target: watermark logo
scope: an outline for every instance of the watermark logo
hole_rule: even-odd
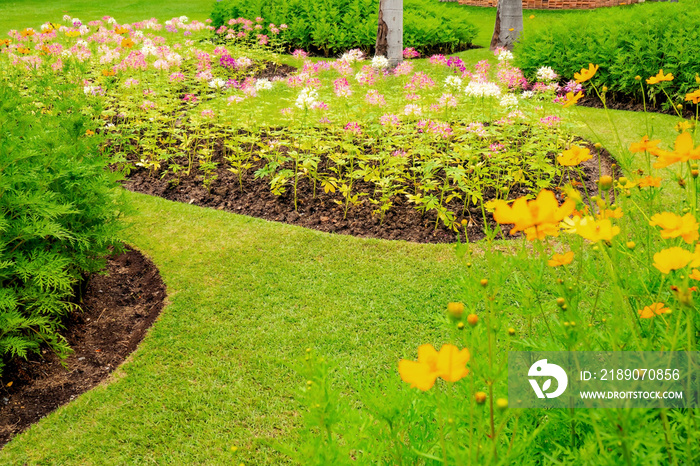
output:
[[[568,378],[566,372],[559,365],[547,363],[547,359],[542,359],[535,362],[530,368],[528,372],[528,376],[533,377],[545,377],[547,378],[541,387],[536,379],[529,379],[530,384],[538,398],[556,398],[563,394],[567,387],[568,383]],[[552,378],[557,381],[557,387],[552,393],[548,392],[552,384]]]

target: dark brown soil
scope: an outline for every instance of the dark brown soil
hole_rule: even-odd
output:
[[[634,97],[628,96],[616,96],[606,96],[606,105],[608,109],[641,112],[645,111],[644,102],[638,101]],[[595,108],[605,108],[602,102],[595,94],[590,94],[578,101],[577,105]],[[664,109],[659,106],[652,106],[647,103],[646,111],[649,112],[676,115],[675,109]],[[687,107],[680,111],[683,117],[689,119],[695,117],[694,109]]]
[[[257,79],[265,78],[270,79],[277,77],[285,77],[297,71],[297,68],[289,65],[283,64],[278,64],[271,62],[263,62],[264,67],[257,69],[253,77]]]
[[[0,381],[0,449],[13,437],[57,408],[97,385],[119,366],[130,353],[134,351],[162,309],[166,295],[166,288],[155,265],[138,251],[128,248],[125,252],[109,259],[104,275],[95,274],[89,278],[81,307],[83,312],[78,311],[69,316],[65,323],[66,329],[63,333],[74,353],[64,361],[68,368],[62,366],[58,357],[48,350],[43,350],[42,355],[33,355],[27,360],[16,358],[5,367],[4,375]]]
[[[243,176],[242,190],[237,176],[227,170],[227,162],[219,157],[213,160],[220,163],[216,172],[217,178],[212,184],[209,191],[204,187],[198,170],[193,170],[190,176],[182,175],[179,181],[171,174],[151,176],[146,169],[133,170],[122,185],[129,190],[161,197],[167,199],[305,227],[327,232],[361,237],[408,241],[422,243],[450,243],[456,241],[456,233],[447,228],[432,214],[422,215],[403,195],[394,197],[391,209],[382,221],[379,215],[372,212],[378,208],[365,199],[362,204],[350,207],[345,219],[343,206],[338,204],[344,198],[338,193],[324,193],[319,184],[314,199],[312,183],[301,181],[298,187],[298,210],[295,212],[292,186],[281,196],[272,195],[267,180],[255,179],[253,175],[258,166],[253,167]],[[480,207],[471,207],[463,216],[470,222],[467,231],[470,242],[485,238],[482,212]],[[595,181],[599,178],[597,156],[582,164],[584,180],[589,194],[598,193]],[[610,175],[613,161],[606,149],[601,149],[602,175]],[[447,206],[454,212],[461,214],[462,206],[460,202],[453,202]],[[529,193],[524,189],[512,191],[510,197],[515,198]],[[560,180],[562,187],[568,180],[568,174]],[[354,192],[362,192],[364,187],[358,184]],[[589,144],[590,151],[595,154],[598,150]],[[489,214],[490,227],[495,227]],[[168,169],[164,164],[163,171]]]

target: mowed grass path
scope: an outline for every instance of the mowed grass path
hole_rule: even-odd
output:
[[[154,462],[181,464],[220,464],[233,460],[230,446],[240,447],[235,460],[259,464],[276,464],[284,459],[265,444],[275,440],[289,445],[296,440],[291,428],[302,420],[294,394],[306,380],[297,372],[308,346],[338,365],[340,380],[350,380],[353,374],[393,373],[399,358],[413,356],[418,345],[428,342],[439,344],[448,338],[438,320],[447,301],[458,295],[459,268],[450,247],[387,242],[327,234],[127,192],[131,207],[129,242],[148,254],[157,264],[168,287],[170,302],[136,354],[117,370],[109,382],[77,398],[11,442],[0,453],[0,463],[111,464]]]

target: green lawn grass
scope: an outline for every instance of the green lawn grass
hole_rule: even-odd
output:
[[[289,460],[276,449],[275,444],[292,445],[297,441],[293,428],[301,423],[302,416],[294,394],[305,381],[297,370],[308,346],[332,360],[338,368],[339,379],[348,383],[356,373],[396,376],[396,363],[400,357],[412,357],[418,344],[439,344],[446,338],[445,329],[434,320],[459,292],[459,267],[450,246],[369,240],[328,234],[126,192],[131,208],[127,241],[154,259],[168,287],[169,303],[139,349],[107,382],[58,410],[9,443],[0,453],[1,464],[115,464],[146,463],[195,464],[278,464]],[[87,21],[108,14],[126,22],[155,16],[162,20],[184,14],[194,19],[206,19],[211,1],[196,1],[183,5],[160,1],[107,2],[69,1],[58,4],[36,0],[17,2],[0,1],[0,29],[20,28],[58,19],[66,12]],[[591,127],[581,125],[580,134],[617,152],[616,134],[602,110],[584,108],[568,112],[573,119],[580,111]],[[624,144],[637,140],[647,132],[644,114],[611,112]],[[487,47],[496,10],[448,6],[471,16],[480,28],[477,44]],[[674,117],[654,114],[654,135],[672,142]],[[534,12],[535,16],[526,26],[542,27],[562,14],[586,14],[565,12]],[[464,51],[459,56],[471,63],[493,57],[487,49]]]
[[[396,372],[396,360],[412,353],[421,342],[441,342],[447,337],[433,319],[457,292],[458,267],[450,246],[422,245],[338,236],[129,193],[128,200],[134,211],[130,218],[129,242],[152,257],[167,284],[170,302],[136,354],[116,371],[110,382],[79,397],[11,442],[0,454],[0,463],[11,464],[34,462],[97,464],[160,462],[183,464],[223,463],[231,459],[230,446],[238,446],[240,459],[256,464],[275,464],[284,459],[265,444],[270,441],[294,442],[292,427],[302,419],[294,395],[304,381],[295,371],[308,346],[340,365],[344,381],[357,372]]]

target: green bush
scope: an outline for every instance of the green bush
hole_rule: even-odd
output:
[[[216,3],[211,16],[215,27],[223,25],[230,19],[240,18],[253,19],[263,17],[266,23],[287,24],[290,28],[282,33],[282,38],[289,49],[300,48],[325,55],[338,54],[353,48],[359,48],[368,52],[373,50],[376,41],[377,27],[378,0],[224,0]],[[431,0],[407,0],[404,4],[404,47],[413,47],[423,54],[436,53],[452,53],[469,47],[477,33],[476,27],[463,18],[451,16],[446,8]]]
[[[695,77],[700,69],[700,4],[696,2],[643,4],[619,8],[606,8],[569,17],[540,30],[531,32],[525,31],[515,50],[518,63],[528,78],[532,78],[539,67],[550,66],[566,80],[573,78],[574,73],[591,63],[600,65],[600,69],[593,82],[597,84],[606,85],[614,97],[634,98],[641,101],[642,93],[639,81],[635,80],[636,75],[645,79],[655,75],[662,69],[667,73],[673,73],[675,80],[662,84],[672,98],[683,100],[686,93],[697,88]],[[642,82],[652,105],[669,105],[659,85],[649,86]]]
[[[62,316],[77,308],[76,291],[88,273],[99,271],[104,267],[105,257],[118,243],[118,204],[115,175],[106,169],[106,159],[97,151],[98,137],[86,135],[91,116],[76,111],[83,89],[73,89],[75,99],[56,93],[49,106],[24,97],[4,83],[0,88],[0,227],[0,373],[5,359],[12,357],[25,357],[45,344],[62,357],[70,351],[60,333]]]

